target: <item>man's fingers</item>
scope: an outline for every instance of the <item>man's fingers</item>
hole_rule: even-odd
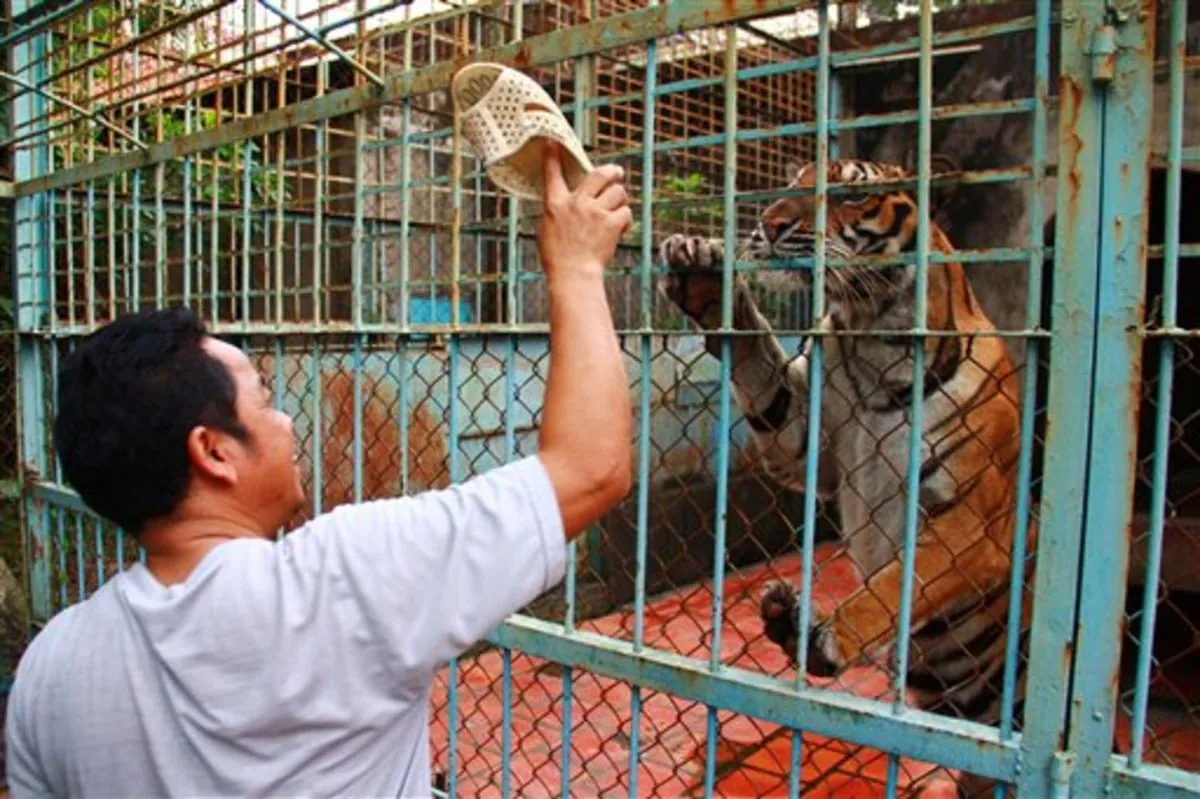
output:
[[[552,140],[546,140],[543,147],[543,199],[546,205],[558,204],[565,200],[569,193],[562,171],[560,144]]]
[[[619,183],[613,183],[608,185],[598,198],[601,206],[607,210],[613,211],[628,203],[628,197],[627,192],[623,184]]]
[[[627,205],[624,205],[618,212],[622,223],[621,228],[622,236],[632,227],[633,219],[631,208]]]
[[[578,189],[579,194],[586,197],[598,197],[606,191],[609,186],[624,179],[625,171],[621,166],[614,164],[607,164],[596,168],[585,177]]]

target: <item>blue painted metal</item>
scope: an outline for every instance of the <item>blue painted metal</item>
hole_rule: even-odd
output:
[[[813,337],[808,366],[809,387],[807,446],[805,473],[804,515],[802,534],[801,598],[798,618],[797,685],[804,686],[806,677],[812,601],[813,551],[815,545],[816,507],[819,461],[822,386],[824,374],[823,356],[824,342],[821,337]],[[830,71],[830,44],[828,2],[821,2],[818,8],[818,64],[815,89],[817,118],[814,240],[814,262],[811,293],[811,317],[815,327],[825,315],[825,287],[827,251],[828,183],[830,100],[829,93]]]
[[[51,198],[45,194],[18,198],[14,202],[13,244],[15,260],[19,427],[21,444],[20,475],[26,479],[44,477],[52,468],[46,450],[46,419],[44,415],[43,343],[21,334],[42,325],[53,289],[50,278],[49,249]],[[39,623],[48,619],[52,611],[50,572],[50,538],[49,517],[27,493],[25,501],[25,560],[29,567],[30,604],[32,621]],[[35,84],[45,76],[48,42],[45,34],[38,34],[12,48],[10,57],[14,73]],[[48,173],[51,162],[47,147],[19,148],[13,155],[14,177],[19,181]],[[46,110],[44,98],[36,94],[24,94],[12,102],[12,124],[17,131],[43,116]],[[14,17],[29,8],[28,0],[13,0],[11,10]]]
[[[1057,180],[1055,251],[1056,265],[1071,264],[1071,269],[1056,268],[1051,322],[1054,333],[1054,374],[1048,386],[1048,416],[1055,421],[1047,426],[1043,496],[1048,498],[1040,514],[1041,526],[1036,548],[1035,604],[1031,633],[1025,705],[1037,711],[1025,714],[1021,738],[1024,761],[1018,782],[1019,796],[1047,796],[1052,790],[1053,753],[1065,743],[1070,669],[1075,647],[1075,594],[1062,587],[1077,585],[1091,415],[1089,405],[1080,406],[1079,395],[1090,397],[1095,350],[1091,323],[1097,292],[1095,264],[1098,256],[1097,225],[1103,176],[1101,165],[1102,97],[1089,80],[1088,41],[1103,9],[1080,0],[1066,0],[1062,15],[1058,174],[1069,178]]]
[[[364,337],[360,334],[355,336],[353,347],[352,377],[353,383],[353,495],[355,503],[363,501],[363,378],[364,364]]]
[[[1171,768],[1160,765],[1144,764],[1133,770],[1123,762],[1124,758],[1114,757],[1110,769],[1111,778],[1105,787],[1105,796],[1117,799],[1152,797],[1156,799],[1194,799],[1200,795],[1200,773],[1187,772],[1179,768]]]
[[[502,662],[502,706],[501,751],[502,760],[501,771],[501,795],[507,799],[511,796],[512,786],[512,656],[511,649],[505,648],[501,650]]]
[[[570,799],[570,778],[571,734],[573,729],[572,716],[572,708],[574,677],[572,667],[568,664],[562,664],[562,688],[561,703],[562,723],[560,775],[561,791],[561,799]]]
[[[913,325],[915,331],[924,331],[927,325],[928,279],[931,207],[929,197],[930,185],[932,82],[932,0],[921,0],[919,14],[920,45],[918,75],[918,160],[916,258]],[[892,713],[899,714],[905,710],[916,548],[920,486],[920,471],[924,456],[923,425],[924,391],[913,391],[908,417],[910,427],[902,556],[903,566],[893,684],[895,696]],[[921,385],[925,378],[925,337],[917,332],[913,337],[913,386]],[[887,792],[889,799],[895,796],[898,782],[899,758],[893,751],[888,757]]]
[[[448,393],[446,404],[448,419],[448,464],[450,480],[457,483],[463,479],[460,440],[461,433],[459,388],[460,360],[460,338],[452,335],[448,343]],[[452,798],[457,795],[458,769],[457,754],[458,738],[457,733],[459,713],[458,679],[459,665],[457,658],[451,658],[445,672],[445,677],[448,683],[448,716],[447,727],[450,732],[448,748],[447,783],[447,795]]]
[[[789,683],[729,665],[714,673],[704,661],[650,648],[639,654],[633,653],[631,643],[583,631],[568,633],[562,625],[521,616],[506,621],[491,637],[492,644],[599,675],[754,718],[887,751],[903,750],[905,756],[1004,780],[1015,779],[1020,753],[1017,742],[1000,742],[994,729],[956,719],[911,711],[902,717],[884,712],[885,704],[839,691],[798,691]]]
[[[1116,693],[1120,663],[1132,516],[1132,490],[1136,474],[1137,416],[1141,392],[1141,326],[1145,291],[1149,171],[1153,117],[1153,3],[1146,2],[1141,14],[1128,14],[1113,25],[1114,16],[1096,21],[1093,38],[1110,30],[1117,46],[1111,81],[1100,82],[1104,111],[1100,142],[1102,177],[1098,234],[1097,299],[1094,328],[1096,356],[1092,400],[1094,433],[1084,519],[1078,628],[1071,700],[1072,714],[1068,747],[1077,759],[1071,789],[1073,795],[1098,796],[1103,792],[1113,744],[1118,707]],[[1101,69],[1098,80],[1104,81],[1108,74]]]
[[[1168,337],[1159,342],[1158,392],[1155,401],[1155,424],[1151,494],[1148,530],[1149,537],[1140,628],[1136,639],[1142,643],[1138,655],[1128,760],[1130,769],[1136,772],[1142,767],[1149,693],[1152,647],[1145,642],[1153,641],[1157,615],[1159,580],[1162,556],[1166,493],[1167,455],[1170,433],[1175,341]],[[1185,3],[1175,3],[1171,8],[1169,42],[1166,55],[1169,60],[1169,119],[1163,268],[1162,329],[1173,332],[1177,325],[1179,243],[1184,99],[1184,65],[1187,47],[1187,8]]]
[[[1017,783],[1025,796],[1053,796],[1111,788],[1115,793],[1185,795],[1188,778],[1141,763],[1141,735],[1128,762],[1108,755],[1114,709],[1108,684],[1119,650],[1115,628],[1093,636],[1086,631],[1119,620],[1125,564],[1120,529],[1128,510],[1128,463],[1107,464],[1112,444],[1132,441],[1129,398],[1141,333],[1131,332],[1144,234],[1138,232],[1143,178],[1121,178],[1121,163],[1142,164],[1149,97],[1149,74],[1142,22],[1117,22],[1096,4],[1069,0],[1064,5],[1059,181],[1058,264],[1055,288],[1049,435],[1042,533],[1036,543],[1039,565],[1028,693],[1031,712],[1018,735],[1013,714],[1016,636],[1008,643],[1003,720],[994,730],[831,691],[810,689],[801,673],[793,680],[770,679],[725,665],[721,655],[731,465],[747,439],[730,395],[733,275],[760,266],[736,261],[736,207],[788,194],[782,191],[737,192],[738,146],[798,134],[817,134],[816,251],[811,260],[778,267],[814,269],[813,318],[823,315],[825,269],[844,265],[826,252],[827,197],[841,193],[826,180],[824,164],[838,152],[829,135],[903,121],[919,123],[917,195],[923,209],[929,203],[931,122],[990,114],[1033,114],[1033,165],[967,175],[968,184],[1029,182],[1031,218],[1040,221],[1047,152],[1045,130],[1051,9],[1037,3],[1034,16],[970,30],[972,36],[1034,29],[1036,96],[989,104],[932,108],[932,45],[967,38],[963,31],[934,36],[926,0],[918,37],[850,53],[831,53],[827,2],[819,3],[816,55],[742,70],[730,36],[722,76],[660,83],[657,63],[671,34],[702,23],[724,26],[792,3],[667,2],[560,34],[520,42],[521,3],[512,9],[518,32],[506,46],[477,56],[528,54],[530,64],[581,63],[580,56],[648,40],[642,146],[626,153],[642,163],[642,258],[629,283],[640,287],[641,318],[633,331],[639,349],[626,361],[639,386],[638,474],[632,640],[627,642],[576,632],[577,545],[571,545],[563,625],[514,617],[491,636],[502,648],[501,793],[514,793],[514,652],[546,659],[562,666],[562,792],[569,794],[574,676],[579,669],[631,683],[628,793],[638,796],[646,690],[657,690],[702,703],[707,709],[705,795],[717,793],[718,711],[730,711],[785,725],[792,733],[790,793],[800,795],[802,731],[877,747],[889,755],[888,794],[897,789],[899,757],[922,759]],[[438,174],[434,150],[450,130],[415,131],[412,98],[449,78],[452,63],[412,69],[412,28],[405,32],[405,66],[381,91],[345,90],[203,134],[195,133],[141,156],[119,156],[55,174],[29,160],[18,178],[18,232],[28,246],[20,257],[22,397],[38,400],[23,412],[26,460],[45,455],[41,362],[53,362],[55,344],[86,332],[93,324],[42,316],[54,300],[49,267],[53,191],[98,177],[119,175],[131,166],[155,166],[155,302],[168,291],[165,232],[179,210],[164,198],[162,175],[167,159],[199,153],[219,142],[240,145],[250,166],[249,136],[317,122],[317,156],[289,161],[286,169],[316,163],[316,203],[311,216],[275,208],[276,285],[274,321],[250,320],[251,209],[212,208],[210,235],[192,243],[191,192],[182,197],[185,297],[212,297],[212,314],[235,319],[217,328],[272,335],[277,407],[299,414],[297,432],[311,438],[315,511],[323,511],[325,421],[342,411],[321,387],[347,360],[325,343],[350,333],[353,370],[353,497],[363,498],[367,406],[376,392],[396,394],[400,492],[420,490],[410,473],[410,414],[427,401],[447,409],[436,433],[447,441],[451,481],[459,481],[536,446],[534,362],[546,356],[545,331],[522,326],[522,288],[543,276],[521,270],[520,202],[509,198],[507,218],[480,221],[482,172]],[[676,336],[660,345],[653,323],[653,215],[673,203],[651,203],[657,154],[704,146],[725,148],[722,357],[706,358],[696,336]],[[646,646],[646,589],[654,489],[682,468],[652,458],[687,432],[716,478],[711,650],[700,660],[680,657]],[[428,224],[411,220],[411,196],[421,188],[434,197],[451,186],[457,216],[450,254],[457,277],[463,235],[508,244],[503,279],[506,325],[478,325],[481,307],[437,286],[437,260],[448,253]],[[350,321],[330,321],[325,283],[334,273],[330,231],[348,223],[328,216],[336,149],[327,120],[383,101],[401,103],[404,129],[396,141],[366,142],[362,113],[355,120]],[[919,46],[919,108],[914,112],[842,119],[833,68]],[[738,128],[737,83],[752,77],[801,70],[816,71],[817,119],[749,130]],[[805,475],[799,659],[806,660],[814,555],[823,333],[781,335],[785,348],[811,337],[808,458]],[[656,142],[655,102],[665,96],[708,86],[725,89],[725,125],[715,136]],[[85,566],[83,504],[40,471],[27,498],[33,535],[59,524],[59,566],[66,569],[65,518],[76,518],[76,565]],[[400,220],[372,221],[372,238],[399,235],[397,322],[368,319],[391,263],[367,250],[365,198],[400,191]],[[896,688],[903,689],[913,585],[919,436],[913,437],[910,461]],[[311,287],[314,315],[307,323],[285,322],[282,302],[284,219],[294,226],[295,299]],[[126,221],[125,302],[139,302],[141,170],[131,174],[133,214]],[[918,266],[917,345],[934,332],[924,331],[925,271],[949,257],[930,252],[927,214],[920,214],[917,252],[895,260]],[[1036,272],[1047,252],[1035,222],[1029,247],[955,253],[959,262],[1025,262]],[[401,151],[400,183],[375,193],[365,188],[366,154],[392,146]],[[1032,413],[1023,413],[1016,562],[1027,546]],[[458,662],[450,663],[450,793],[460,786],[457,734],[466,696],[457,691]],[[1030,276],[1026,330],[1005,333],[1026,338],[1029,364],[1043,356],[1037,281]],[[301,288],[300,225],[313,226],[314,286]],[[585,110],[638,98],[576,94],[572,113],[580,133]],[[1178,214],[1178,165],[1184,157],[1176,121],[1167,158],[1174,175],[1170,213]],[[231,271],[230,251],[241,257],[240,297],[218,288],[218,267]],[[1149,599],[1161,556],[1162,498],[1153,514]],[[412,279],[409,242],[414,231],[431,242],[419,280]],[[1143,652],[1134,712],[1137,729],[1145,719],[1149,661]],[[429,157],[430,180],[413,181],[411,152],[419,142]],[[474,182],[476,223],[462,224],[462,180]],[[1180,256],[1177,218],[1168,230],[1169,284]],[[285,397],[285,374],[307,375],[310,394]],[[312,334],[311,350],[285,354],[285,336]],[[690,426],[657,410],[704,407]],[[1098,72],[1090,43],[1099,34],[1112,45]],[[1118,436],[1088,443],[1093,414]],[[104,526],[95,526],[95,567],[103,581]],[[1032,366],[1022,388],[1027,410],[1037,386]],[[692,392],[664,393],[688,369]],[[203,261],[207,245],[210,266],[191,283],[191,260]],[[498,354],[480,332],[500,332],[505,355]],[[1161,493],[1166,465],[1156,460],[1156,492]],[[1072,668],[1082,715],[1070,705]],[[1007,612],[1015,627],[1021,611],[1015,594]],[[1075,397],[1082,392],[1093,400],[1081,414]],[[241,172],[243,195],[249,199],[250,169]],[[463,374],[464,361],[479,363],[478,373]],[[1146,615],[1142,637],[1149,638],[1154,615]],[[449,338],[426,345],[434,329]],[[1160,402],[1160,445],[1167,412]],[[89,225],[95,191],[88,181]],[[260,209],[266,250],[267,211]],[[1075,654],[1076,623],[1084,633]]]
[[[324,485],[323,430],[322,376],[321,361],[321,343],[319,339],[314,339],[310,356],[308,383],[308,392],[312,398],[310,415],[311,423],[311,455],[313,482],[312,495],[313,515],[319,515],[324,511],[323,502]]]
[[[258,3],[283,19],[298,29],[307,37],[317,42],[323,47],[328,50],[353,69],[366,77],[375,86],[381,87],[385,84],[380,77],[357,61],[331,41],[318,30],[310,28],[301,21],[278,6],[268,0],[257,0]],[[252,9],[253,3],[246,3],[246,14],[249,20],[253,19]]]
[[[1022,593],[1024,586],[1024,565],[1027,558],[1030,511],[1030,482],[1033,465],[1032,451],[1037,394],[1039,359],[1042,353],[1041,340],[1027,337],[1025,364],[1022,383],[1021,418],[1021,444],[1018,467],[1018,489],[1007,624],[1009,630],[1019,630],[1021,626]],[[1032,179],[1029,191],[1029,220],[1043,220],[1044,205],[1046,162],[1046,139],[1050,37],[1050,6],[1043,4],[1036,9],[1034,68],[1035,110],[1032,121]],[[1035,328],[1040,323],[1042,295],[1041,277],[1044,263],[1044,229],[1041,223],[1030,224],[1030,249],[1027,279],[1026,328]],[[1019,635],[1009,635],[1006,645],[1000,728],[1002,739],[1009,740],[1013,733]]]

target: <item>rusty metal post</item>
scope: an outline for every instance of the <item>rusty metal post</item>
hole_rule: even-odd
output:
[[[1076,756],[1072,796],[1102,796],[1107,785],[1118,709],[1117,687],[1124,629],[1133,487],[1137,468],[1137,419],[1141,389],[1142,325],[1147,255],[1148,192],[1153,110],[1155,0],[1111,1],[1096,12],[1091,32],[1092,86],[1083,96],[1103,99],[1098,220],[1094,368],[1092,423],[1095,431],[1104,431],[1092,442],[1083,531],[1079,613],[1068,747]]]
[[[1061,63],[1059,79],[1058,174],[1055,216],[1055,273],[1051,324],[1053,332],[1051,374],[1048,384],[1048,417],[1041,529],[1036,548],[1037,563],[1025,706],[1039,710],[1025,715],[1021,744],[1022,768],[1018,783],[1020,796],[1050,796],[1057,765],[1053,756],[1065,743],[1070,671],[1073,657],[1081,521],[1084,515],[1088,435],[1091,427],[1090,404],[1079,400],[1092,394],[1094,348],[1091,319],[1096,300],[1099,202],[1102,182],[1101,157],[1103,91],[1090,79],[1089,42],[1093,31],[1103,23],[1103,10],[1082,0],[1064,0],[1061,15]]]

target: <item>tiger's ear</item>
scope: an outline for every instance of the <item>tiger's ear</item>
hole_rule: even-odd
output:
[[[930,157],[930,174],[935,176],[959,171],[960,167],[955,159],[951,156],[939,153],[933,153]],[[904,177],[915,180],[919,171],[915,149],[910,148],[905,152],[904,161],[901,167],[904,171]]]
[[[936,184],[930,185],[930,210],[931,216],[937,214],[938,210],[945,206],[952,200],[958,189],[957,185],[944,183]],[[930,177],[936,177],[951,174],[961,171],[961,167],[954,157],[940,153],[933,153],[930,157]],[[905,161],[903,165],[906,179],[915,180],[918,176],[919,171],[916,156],[915,148],[911,148],[905,152]],[[914,188],[912,194],[915,200],[916,193]]]

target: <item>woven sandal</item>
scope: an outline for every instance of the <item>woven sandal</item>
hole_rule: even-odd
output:
[[[543,199],[542,138],[558,141],[564,148],[563,173],[568,187],[573,191],[593,167],[581,144],[559,108],[547,93],[528,76],[516,70],[495,63],[476,63],[463,68],[453,77],[451,92],[456,106],[460,109],[462,132],[474,152],[483,162],[488,176],[503,190],[523,199],[539,201]]]

